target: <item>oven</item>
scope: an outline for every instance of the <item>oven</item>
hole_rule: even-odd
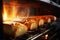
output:
[[[38,1],[34,0],[36,1],[33,1],[29,0],[31,1],[25,0],[26,1],[22,0],[8,0],[10,1],[6,0],[3,0],[3,8],[2,15],[3,23],[4,37],[5,40],[56,40],[57,38],[57,36],[56,27],[52,25],[54,24],[52,23],[56,22],[56,21],[59,17],[59,15],[57,15],[60,9],[60,8],[57,7],[50,4],[45,3],[45,2]]]

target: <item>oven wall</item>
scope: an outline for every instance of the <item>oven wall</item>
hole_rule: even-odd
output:
[[[54,15],[58,17],[59,17],[60,10],[59,12],[60,8],[57,7],[53,5],[40,1],[27,1],[21,2],[21,1],[18,3],[23,4],[30,10],[30,16],[34,16],[47,15]]]

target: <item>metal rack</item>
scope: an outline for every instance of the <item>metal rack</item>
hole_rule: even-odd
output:
[[[33,36],[27,39],[28,40],[34,40],[39,37],[45,34],[51,30],[53,28],[49,28],[51,29],[48,29],[44,32],[40,34],[36,35]]]

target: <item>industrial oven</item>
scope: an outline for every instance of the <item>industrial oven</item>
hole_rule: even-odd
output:
[[[2,15],[3,23],[4,37],[5,40],[56,40],[57,38],[56,29],[55,31],[55,26],[53,26],[53,23],[56,22],[57,18],[59,18],[59,15],[57,15],[58,13],[56,12],[59,12],[60,8],[57,7],[50,4],[49,4],[39,1],[34,0],[36,1],[32,0],[34,1],[31,0],[27,1],[29,0],[8,0],[10,1],[6,0],[3,0],[3,10]]]

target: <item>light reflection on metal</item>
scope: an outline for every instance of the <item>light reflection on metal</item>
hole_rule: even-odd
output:
[[[45,37],[45,39],[48,39],[48,34],[46,34]]]

